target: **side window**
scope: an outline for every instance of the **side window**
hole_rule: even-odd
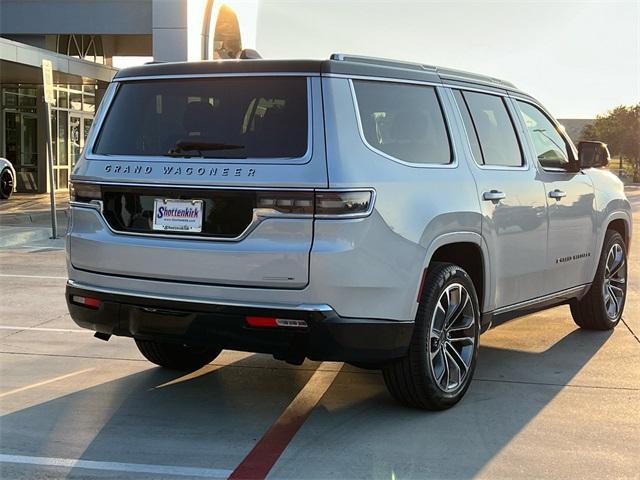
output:
[[[523,165],[523,157],[513,124],[503,99],[499,96],[487,94],[465,91],[463,95],[467,105],[480,142],[480,146],[485,164],[490,165],[515,167]]]
[[[453,90],[454,95],[463,119],[464,124],[475,161],[479,164],[483,164],[484,162],[482,153],[475,126],[474,125],[467,106],[462,94],[461,90]]]
[[[448,132],[438,97],[433,87],[398,83],[357,80],[353,81],[364,137],[370,146],[399,160],[419,164],[451,164],[452,156]]]
[[[522,117],[531,137],[532,141],[538,160],[543,168],[565,168],[569,162],[570,157],[568,144],[551,121],[540,109],[531,104],[521,101],[517,101]]]

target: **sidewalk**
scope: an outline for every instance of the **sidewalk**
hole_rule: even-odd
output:
[[[57,192],[56,197],[56,211],[58,223],[58,239],[51,239],[51,223],[50,200],[49,194],[15,194],[8,200],[0,200],[0,248],[63,248],[69,219],[69,209],[68,192]]]
[[[50,199],[49,194],[26,194],[16,193],[8,200],[0,200],[0,226],[41,226],[43,227],[51,225],[50,205]],[[68,217],[69,199],[68,192],[64,191],[56,193],[56,205],[59,229],[61,233],[66,232],[68,221]]]

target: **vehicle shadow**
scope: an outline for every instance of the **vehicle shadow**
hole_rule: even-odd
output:
[[[542,354],[481,346],[479,367],[474,382],[465,399],[453,409],[442,412],[427,412],[409,409],[396,404],[386,392],[380,374],[346,366],[271,473],[273,478],[462,478],[475,475],[499,452],[547,405],[606,342],[610,334],[576,331],[567,334]],[[172,465],[233,470],[307,382],[319,363],[308,362],[302,367],[290,367],[262,355],[252,355],[227,366],[184,380],[178,375],[155,367],[2,416],[1,452],[10,454],[130,463]],[[531,389],[522,371],[552,369],[553,380]],[[72,468],[68,477],[87,478],[97,472]],[[509,383],[510,369],[518,369],[519,382]]]
[[[602,347],[612,332],[589,332],[574,330],[560,339],[546,351],[534,353],[491,347],[481,347],[475,379],[463,400],[449,411],[427,412],[399,407],[385,390],[381,376],[373,376],[369,381],[355,382],[343,371],[334,383],[321,407],[317,408],[272,472],[271,478],[394,478],[401,479],[448,478],[468,478],[476,475],[524,429],[563,389]],[[571,452],[574,446],[556,445]],[[544,441],[534,447],[542,448]],[[514,475],[512,470],[506,477]]]

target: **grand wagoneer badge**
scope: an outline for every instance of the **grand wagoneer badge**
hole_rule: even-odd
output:
[[[168,165],[163,165],[159,167],[155,167],[150,165],[112,164],[107,164],[105,167],[105,173],[126,174],[132,174],[149,175],[154,173],[166,176],[189,176],[212,177],[254,177],[256,173],[255,168],[231,167],[187,167]]]

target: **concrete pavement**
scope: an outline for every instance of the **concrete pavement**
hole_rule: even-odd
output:
[[[490,330],[482,337],[478,369],[466,399],[449,411],[434,413],[411,410],[397,405],[387,393],[380,374],[344,365],[308,362],[296,368],[264,356],[226,351],[210,365],[185,377],[146,363],[130,340],[116,337],[105,343],[78,329],[68,317],[64,303],[64,252],[56,248],[0,249],[0,478],[226,478],[239,464],[319,369],[339,372],[269,474],[270,479],[385,478],[640,478],[640,264],[640,242],[634,241],[630,261],[630,284],[624,320],[614,332],[588,332],[577,329],[566,306],[524,317]],[[629,189],[629,198],[640,210],[640,189]],[[638,213],[634,219],[636,239],[640,230]]]

